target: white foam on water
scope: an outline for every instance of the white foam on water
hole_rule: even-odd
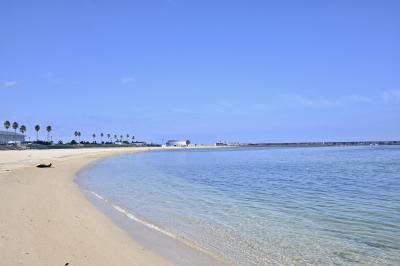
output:
[[[94,196],[101,200],[103,200],[107,202],[107,200],[105,198],[98,194],[92,191],[90,191]]]
[[[124,209],[116,205],[112,205],[113,208],[120,212],[124,214],[129,218],[142,224],[152,229],[162,233],[170,237],[177,239],[178,237],[175,235],[153,224],[147,222],[141,219]]]
[[[168,236],[175,239],[179,239],[178,236],[172,233],[165,230],[160,227],[150,223],[142,219],[141,219],[125,209],[119,206],[114,204],[110,204],[115,210],[123,214],[130,219],[140,223],[151,229],[155,230]],[[93,191],[88,191],[92,194],[97,198],[107,203],[110,203],[107,199]]]
[[[147,227],[160,233],[183,243],[192,248],[207,254],[215,259],[221,260],[219,259],[222,259],[209,251],[198,245],[188,239],[180,237],[179,236],[168,231],[156,225],[142,219],[125,209],[119,206],[112,203],[111,201],[104,197],[93,191],[87,190],[87,191],[93,195],[98,199],[106,203],[112,207],[112,208],[120,213],[124,214],[126,217]]]
[[[94,196],[94,197],[110,206],[115,210],[124,215],[131,220],[139,223],[166,236],[176,240],[191,248],[191,249],[199,251],[206,255],[211,259],[213,263],[218,263],[214,265],[225,265],[226,263],[222,258],[199,246],[193,242],[188,239],[180,237],[179,236],[168,231],[139,217],[125,209],[115,204],[110,200],[93,191],[87,190],[86,191]],[[201,261],[203,262],[198,265],[203,265],[205,261]]]

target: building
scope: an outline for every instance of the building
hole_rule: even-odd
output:
[[[147,143],[143,141],[135,141],[131,143],[132,145],[136,146],[143,147],[147,145]]]
[[[0,144],[3,144],[14,143],[14,141],[19,142],[24,142],[25,140],[25,135],[19,133],[15,133],[11,131],[0,131]]]
[[[169,140],[166,142],[166,146],[181,147],[185,147],[189,145],[190,143],[190,141],[188,140]]]

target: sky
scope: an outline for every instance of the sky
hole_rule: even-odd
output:
[[[134,1],[73,1],[40,1],[0,0],[0,120],[16,121],[27,126],[27,136],[35,137],[34,124],[52,125],[53,140],[71,141],[75,130],[82,131],[82,138],[89,138],[93,133],[130,134],[141,140],[161,143],[169,139],[189,139],[194,143],[211,143],[221,140],[231,142],[337,141],[362,140],[400,140],[400,1],[379,0],[375,1],[198,1],[164,0]],[[42,129],[40,136],[45,139],[46,134]]]

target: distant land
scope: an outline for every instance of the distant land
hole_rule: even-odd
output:
[[[272,143],[226,143],[220,142],[216,143],[216,146],[229,146],[250,147],[314,147],[337,146],[363,146],[386,145],[400,145],[400,141],[337,141],[331,142],[294,142]]]

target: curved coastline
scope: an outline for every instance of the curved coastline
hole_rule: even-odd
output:
[[[90,202],[112,220],[116,225],[124,230],[130,235],[133,240],[149,250],[171,262],[175,265],[228,265],[234,265],[234,262],[228,262],[214,254],[213,254],[197,245],[193,242],[180,236],[166,230],[162,226],[154,223],[126,208],[118,205],[109,199],[86,187],[80,183],[80,180],[85,178],[84,172],[104,160],[111,157],[118,156],[122,156],[130,152],[106,155],[88,163],[78,170],[75,175],[74,181]],[[160,149],[151,149],[155,151]],[[177,149],[175,148],[166,148],[169,149]]]
[[[148,150],[148,148],[94,148],[90,149],[0,151],[0,207],[2,211],[0,215],[0,259],[4,265],[63,265],[67,263],[73,265],[168,265],[174,264],[163,257],[145,248],[134,240],[121,228],[116,225],[111,219],[90,203],[74,181],[75,173],[94,160],[118,154]],[[34,167],[37,163],[49,161],[53,162],[54,168],[42,169]]]

